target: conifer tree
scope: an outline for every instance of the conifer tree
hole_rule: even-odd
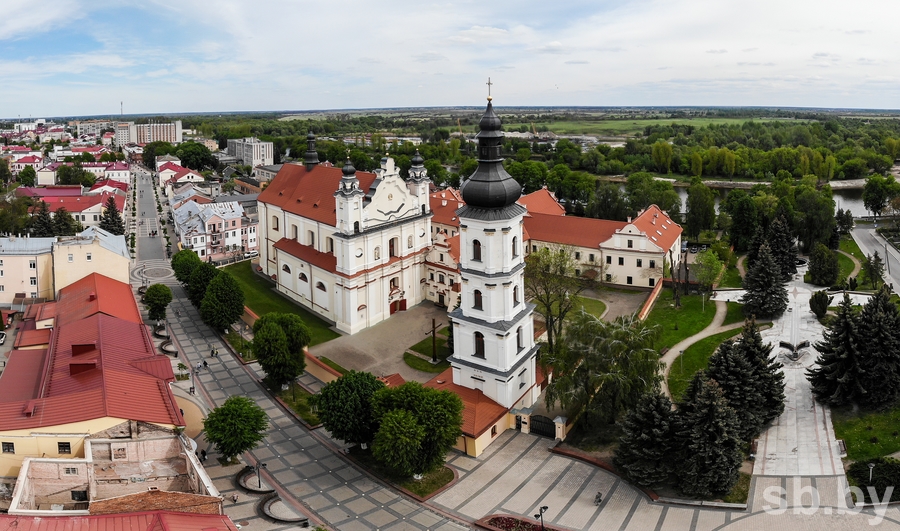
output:
[[[873,255],[867,255],[862,265],[862,271],[863,281],[870,283],[873,289],[878,289],[880,283],[882,282],[885,268],[884,263],[877,250],[876,250]]]
[[[758,257],[760,248],[765,241],[766,232],[762,224],[757,226],[757,227],[751,239],[747,254],[747,266],[750,267],[755,263]]]
[[[864,339],[860,344],[861,349],[860,364],[863,371],[860,377],[860,386],[867,391],[863,401],[871,406],[879,406],[893,403],[900,395],[900,314],[896,305],[890,299],[889,287],[883,286],[864,306],[859,318],[859,335]]]
[[[34,212],[31,222],[31,236],[36,237],[49,237],[54,236],[54,230],[53,221],[46,202],[42,201],[41,202],[36,212]]]
[[[721,387],[701,370],[696,373],[676,413],[676,442],[678,449],[676,472],[681,482],[679,487],[686,495],[702,497],[729,492],[739,478],[739,471],[742,460],[741,441],[738,435],[738,419],[734,409],[729,406]]]
[[[762,420],[765,410],[765,398],[760,392],[756,371],[747,359],[734,348],[733,342],[727,341],[720,345],[716,352],[710,357],[707,372],[708,376],[719,384],[730,407],[734,408],[738,421],[738,436],[743,442],[748,442],[758,435],[762,428]]]
[[[60,207],[53,215],[54,234],[57,236],[70,236],[75,234],[75,228],[76,224],[74,218],[67,211],[64,207]]]
[[[672,470],[672,452],[673,418],[671,401],[656,390],[644,395],[633,410],[629,411],[620,423],[623,433],[614,457],[614,463],[632,483],[642,487],[650,487],[667,479]]]
[[[100,222],[100,228],[114,235],[123,235],[125,231],[125,226],[121,214],[117,208],[114,195],[110,195],[107,200]]]
[[[861,340],[858,323],[858,318],[854,312],[849,296],[845,293],[842,301],[839,305],[836,317],[830,326],[825,330],[823,340],[814,345],[819,354],[815,365],[807,371],[807,377],[811,384],[812,392],[818,401],[827,405],[838,406],[852,403],[865,398],[866,390],[860,385],[863,370],[860,364]]]
[[[745,322],[740,339],[735,346],[735,350],[743,356],[750,364],[754,372],[752,379],[756,382],[758,392],[763,399],[763,409],[758,416],[763,426],[776,419],[783,413],[785,397],[785,386],[781,363],[774,360],[772,356],[773,345],[764,342],[754,319],[750,319]]]
[[[768,245],[763,242],[756,260],[751,266],[743,282],[743,286],[746,292],[741,301],[744,305],[744,314],[749,317],[775,318],[784,313],[788,303],[788,298],[784,281]]]
[[[796,264],[797,252],[793,236],[787,222],[783,216],[779,216],[769,227],[768,240],[772,254],[779,268],[783,280],[788,281],[797,271]]]

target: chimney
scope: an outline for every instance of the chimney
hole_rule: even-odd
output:
[[[307,136],[307,150],[304,159],[304,164],[307,171],[311,171],[319,162],[318,155],[316,149],[316,137],[311,131]]]
[[[631,223],[632,222],[632,218],[633,217],[629,216],[627,218],[627,223]]]
[[[89,301],[94,301],[98,298],[97,297],[95,292],[91,292],[89,295]],[[629,220],[630,222],[630,217]]]

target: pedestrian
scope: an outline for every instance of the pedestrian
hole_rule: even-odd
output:
[[[197,368],[197,373],[199,374],[203,367],[203,363],[199,362],[198,361]]]
[[[232,498],[233,503],[235,503],[236,504],[238,502],[239,496],[237,493],[234,493],[231,498]]]
[[[195,393],[195,387],[193,386],[192,385],[189,389],[189,393],[192,395],[196,394]]]
[[[214,357],[218,358],[219,357],[219,353],[217,348],[215,348],[214,351]]]
[[[212,358],[216,356],[215,349],[211,349],[210,352],[210,358]]]
[[[206,450],[201,450],[200,453],[200,458],[201,462],[205,462],[207,459],[207,454]]]
[[[209,365],[207,361],[205,359],[202,363],[203,367],[208,369]]]
[[[179,410],[182,417],[184,416],[184,410],[180,408]]]

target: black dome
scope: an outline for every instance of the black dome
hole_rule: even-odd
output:
[[[342,171],[344,178],[355,178],[356,169],[352,164],[349,158],[347,158],[345,164],[342,169]]]
[[[464,182],[461,188],[463,199],[467,205],[474,207],[495,209],[505,207],[514,203],[521,195],[522,187],[503,167],[500,149],[504,136],[501,130],[501,122],[489,101],[485,112],[479,123],[480,131],[476,138],[478,142],[478,166],[474,173]]]
[[[419,166],[423,165],[424,161],[424,159],[421,155],[417,149],[412,159],[411,160],[411,164],[414,166]]]

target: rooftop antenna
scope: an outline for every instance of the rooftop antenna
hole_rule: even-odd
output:
[[[120,101],[120,116],[123,117],[123,101]]]

